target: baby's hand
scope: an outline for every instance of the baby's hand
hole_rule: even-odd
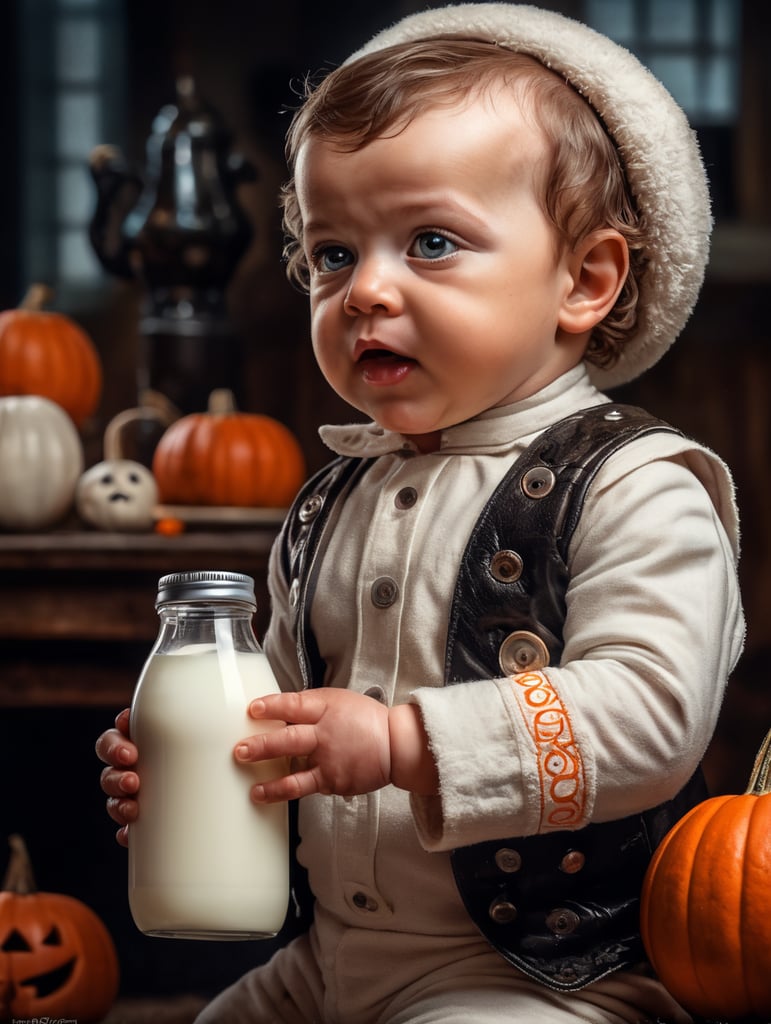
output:
[[[240,762],[252,762],[282,757],[299,760],[303,767],[286,776],[252,787],[252,798],[259,803],[293,799],[315,793],[349,796],[371,792],[387,784],[391,777],[391,764],[388,708],[376,700],[356,692],[334,688],[320,688],[302,692],[267,696],[252,702],[248,710],[252,718],[278,720],[286,724],[282,727],[248,737],[237,746],[235,756]]]
[[[353,691],[333,688],[321,688],[302,692],[267,696],[251,703],[249,711],[252,718],[276,720],[282,723],[280,728],[248,737],[236,747],[235,758],[244,763],[285,757],[296,763],[289,775],[252,787],[252,797],[258,803],[288,800],[315,793],[349,796],[372,792],[389,783],[420,795],[433,795],[439,792],[438,774],[419,710],[415,704],[403,704],[388,708],[372,698]]]
[[[117,841],[124,846],[128,846],[128,835],[126,826],[136,819],[138,810],[136,795],[139,788],[139,776],[131,769],[137,760],[137,749],[129,739],[129,709],[125,709],[116,718],[115,727],[106,731],[100,735],[96,743],[96,755],[108,766],[101,773],[101,787],[107,796],[107,812],[121,827],[116,834]]]

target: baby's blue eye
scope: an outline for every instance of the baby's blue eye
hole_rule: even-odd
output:
[[[428,231],[418,235],[413,244],[413,255],[430,260],[440,259],[458,251],[458,246],[445,236],[437,232]]]
[[[313,265],[322,272],[332,272],[340,270],[352,264],[353,260],[352,254],[347,248],[338,245],[322,246],[313,252]]]

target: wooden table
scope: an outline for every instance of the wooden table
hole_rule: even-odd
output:
[[[157,634],[158,621],[154,606],[158,577],[168,572],[198,569],[218,569],[245,572],[255,577],[258,610],[254,626],[261,637],[268,619],[266,576],[268,554],[280,524],[267,522],[256,527],[191,530],[170,538],[154,533],[135,534],[91,532],[75,529],[39,534],[0,534],[0,706],[125,706],[131,694],[138,670]]]

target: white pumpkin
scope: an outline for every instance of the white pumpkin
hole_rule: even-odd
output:
[[[62,518],[72,506],[77,482],[84,465],[83,446],[75,425],[67,413],[51,400],[38,395],[0,397],[0,528],[23,531],[49,528]]]
[[[78,513],[85,522],[100,529],[120,531],[139,531],[152,529],[154,523],[154,507],[158,500],[158,490],[156,482],[150,470],[140,463],[129,459],[106,459],[87,470],[78,481],[75,498]]]

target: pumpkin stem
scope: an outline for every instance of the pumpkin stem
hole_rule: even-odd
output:
[[[9,891],[19,895],[25,895],[35,893],[37,889],[28,852],[23,838],[19,834],[14,834],[9,837],[8,842],[11,849],[11,855],[2,887],[4,891]]]
[[[760,747],[754,765],[746,793],[752,795],[762,795],[771,792],[771,731],[769,731]]]
[[[105,460],[124,459],[123,436],[124,430],[131,424],[144,419],[150,419],[159,423],[165,429],[182,416],[178,408],[162,393],[151,389],[144,389],[139,396],[140,407],[123,410],[112,418],[105,429],[103,441],[103,456]]]
[[[40,283],[34,283],[29,286],[18,308],[22,310],[36,312],[43,310],[44,307],[52,302],[54,295],[53,290],[47,285]]]
[[[234,395],[230,389],[224,388],[219,388],[212,391],[209,396],[208,403],[208,413],[214,415],[226,415],[234,413],[237,409]]]

